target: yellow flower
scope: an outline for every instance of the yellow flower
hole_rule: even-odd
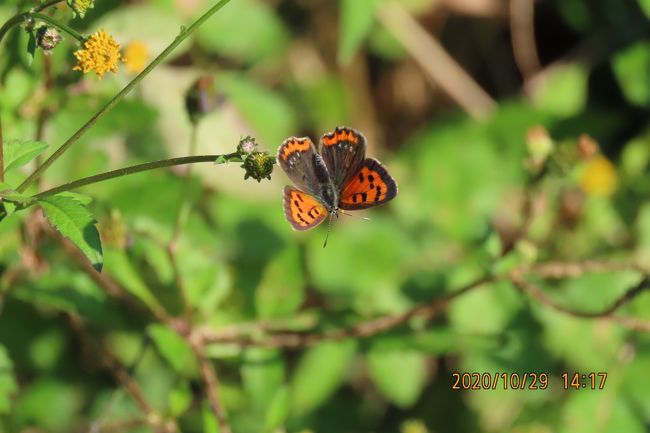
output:
[[[94,7],[94,0],[67,0],[67,4],[73,11],[73,16],[79,15],[79,17],[84,18],[86,11]]]
[[[138,41],[133,41],[125,47],[123,59],[126,68],[130,73],[136,74],[142,71],[145,67],[149,59],[149,51],[145,43]]]
[[[114,39],[103,30],[99,30],[85,41],[83,49],[77,50],[74,54],[79,63],[72,69],[87,73],[93,70],[101,80],[104,74],[109,71],[115,73],[117,72],[119,62],[122,58],[120,52],[120,47]]]
[[[615,166],[605,157],[601,155],[596,155],[588,161],[580,178],[580,185],[586,194],[594,196],[609,196],[616,190],[617,184],[617,175]]]

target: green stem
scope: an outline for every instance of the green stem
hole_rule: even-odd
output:
[[[58,21],[47,15],[35,12],[31,14],[32,17],[48,23],[53,26],[77,39],[81,43],[85,42],[86,38],[78,32],[67,25]]]
[[[210,17],[228,3],[231,0],[221,0],[206,12],[187,29],[181,29],[181,32],[168,47],[114,97],[96,113],[76,132],[65,142],[17,188],[18,192],[23,192],[45,171],[73,144],[107,112],[111,109],[122,99],[146,76],[159,64],[180,44],[193,32]]]
[[[32,197],[36,199],[40,199],[63,192],[68,191],[92,184],[119,177],[150,170],[166,167],[188,164],[207,162],[215,162],[220,156],[226,159],[226,161],[239,161],[239,153],[235,153],[223,155],[203,155],[180,157],[150,162],[122,168],[76,180],[39,193]]]
[[[9,30],[14,26],[23,23],[31,14],[31,12],[24,12],[14,16],[5,22],[0,29],[0,44],[4,37]]]

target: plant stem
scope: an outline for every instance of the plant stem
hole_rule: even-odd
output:
[[[119,177],[150,170],[166,167],[188,164],[206,162],[213,162],[221,155],[199,155],[195,156],[188,156],[150,162],[122,168],[79,179],[39,193],[33,196],[35,199],[39,199],[75,189],[88,185]],[[239,155],[236,153],[232,154],[222,155],[227,160],[231,159],[236,161]]]
[[[87,39],[78,32],[67,25],[58,21],[47,15],[35,12],[31,14],[31,17],[44,21],[57,28],[62,31],[67,33],[82,43]]]
[[[174,49],[211,16],[227,4],[231,0],[221,0],[206,12],[189,27],[185,29],[182,28],[180,33],[168,47],[114,97],[96,113],[76,132],[65,142],[17,188],[18,192],[24,192],[29,185],[30,185],[72,145],[106,113],[111,109],[122,99],[147,75],[167,57]]]
[[[14,26],[20,24],[28,18],[31,14],[31,12],[24,12],[14,16],[5,22],[0,29],[0,44],[4,37],[9,30]]]

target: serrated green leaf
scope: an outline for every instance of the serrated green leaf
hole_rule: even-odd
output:
[[[423,387],[426,374],[424,357],[421,353],[414,351],[397,351],[371,350],[367,358],[370,376],[381,393],[389,400],[400,407],[407,408],[415,403]]]
[[[340,33],[338,55],[338,61],[342,64],[347,64],[351,59],[371,29],[375,19],[375,13],[377,5],[377,0],[341,0],[341,16]]]
[[[64,236],[72,241],[84,254],[90,261],[93,266],[98,272],[102,270],[103,264],[103,257],[101,244],[98,231],[96,225],[96,221],[88,210],[79,202],[73,198],[62,196],[53,196],[37,200],[49,222]]]
[[[22,142],[13,140],[15,141],[8,141],[4,143],[4,154],[5,172],[21,167],[29,162],[44,151],[48,146],[46,143],[38,141],[28,141]]]
[[[341,384],[351,360],[356,351],[356,342],[352,340],[340,341],[326,342],[310,349],[305,353],[296,370],[291,386],[291,393],[290,397],[292,413],[297,416],[305,415],[322,404],[326,399],[330,397]]]
[[[11,395],[17,390],[17,386],[13,372],[13,364],[4,346],[0,346],[0,413],[8,413],[11,408]]]

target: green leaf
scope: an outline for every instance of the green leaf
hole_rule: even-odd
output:
[[[628,101],[636,105],[643,106],[650,104],[650,42],[644,41],[633,45],[623,51],[616,54],[612,60],[612,67],[624,94]]]
[[[28,141],[22,142],[14,140],[12,141],[8,141],[4,143],[4,154],[5,172],[18,168],[28,163],[45,150],[48,146],[46,143],[38,141]]]
[[[638,0],[640,8],[649,19],[650,19],[650,0]]]
[[[8,413],[11,408],[11,395],[17,390],[17,386],[13,372],[13,364],[4,346],[0,345],[0,413]]]
[[[310,349],[303,356],[295,372],[291,385],[291,393],[290,397],[292,413],[297,416],[303,416],[319,406],[333,394],[343,381],[348,367],[356,351],[355,340],[325,342]]]
[[[266,414],[265,425],[264,432],[274,432],[284,424],[289,414],[289,390],[287,386],[282,386],[276,391]]]
[[[251,0],[240,0],[232,2],[200,27],[195,34],[198,42],[201,46],[210,52],[230,57],[251,63],[266,59],[280,59],[288,46],[289,38],[289,32],[282,20],[266,2]],[[233,39],[234,34],[239,36]]]
[[[537,107],[555,115],[563,117],[569,117],[577,114],[584,108],[587,98],[588,71],[584,65],[578,64],[569,64],[560,66],[549,72],[548,76],[537,91],[533,98],[534,102]]]
[[[165,326],[160,324],[153,324],[148,327],[148,332],[163,358],[178,372],[186,371],[195,365],[193,353],[188,345],[177,333]]]
[[[30,202],[31,198],[22,194],[14,189],[9,185],[3,182],[0,182],[0,198],[10,201],[14,202],[23,203]]]
[[[83,205],[73,198],[61,196],[53,196],[38,200],[38,201],[43,210],[45,215],[50,223],[64,236],[72,241],[84,254],[88,258],[95,269],[100,272],[103,266],[103,257],[101,244],[98,231],[96,225],[96,221],[91,214]]]
[[[170,392],[168,401],[169,407],[170,416],[176,418],[183,414],[190,406],[192,402],[193,398],[192,392],[187,382],[183,382],[176,387]]]
[[[298,310],[304,299],[304,279],[301,256],[297,244],[287,248],[279,254],[269,263],[264,271],[262,279],[255,293],[256,308],[260,317],[269,318],[287,316]]]
[[[560,428],[556,430],[561,433],[625,432],[630,433],[642,433],[647,431],[635,408],[630,407],[628,400],[617,396],[618,390],[610,390],[606,392],[602,390],[580,390],[572,393],[563,407]],[[604,389],[607,389],[607,382]]]
[[[238,110],[245,119],[254,128],[261,143],[281,143],[285,138],[294,134],[297,126],[295,107],[295,103],[290,101],[281,93],[274,91],[262,86],[244,75],[232,73],[222,73],[219,77],[219,84],[224,93]],[[232,6],[239,3],[232,3],[228,6]],[[224,11],[230,9],[225,7]]]
[[[251,348],[246,351],[244,355],[245,362],[241,369],[241,375],[243,382],[244,389],[255,407],[265,410],[271,403],[279,387],[284,384],[285,370],[283,360],[277,350],[273,350],[256,348]]]
[[[397,351],[371,350],[367,358],[370,376],[381,393],[389,400],[398,406],[404,408],[409,407],[415,403],[425,383],[426,372],[425,367],[425,358],[421,353],[414,351]]]
[[[341,19],[338,58],[339,64],[348,64],[361,44],[370,31],[375,21],[375,12],[378,4],[377,0],[341,0]]]
[[[130,293],[139,299],[153,311],[161,312],[164,310],[160,303],[150,290],[130,261],[129,258],[124,251],[108,247],[105,253],[106,259],[106,267],[114,278]]]

